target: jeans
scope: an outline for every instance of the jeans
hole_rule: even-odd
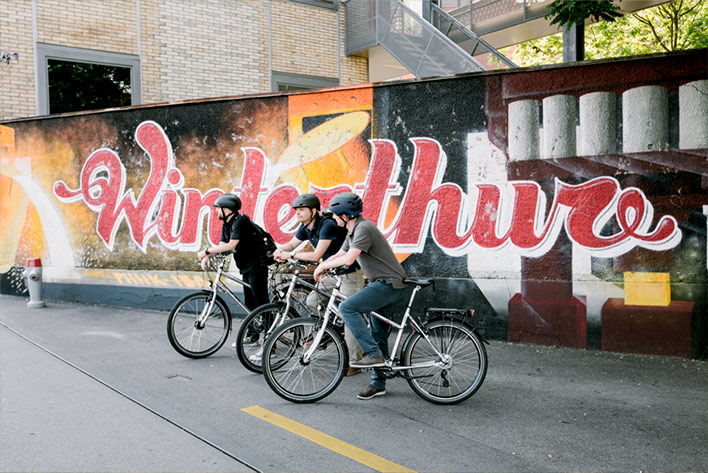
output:
[[[374,317],[370,316],[370,330],[361,314],[374,311],[390,319],[394,304],[405,295],[405,288],[396,289],[383,281],[375,281],[341,303],[339,309],[343,319],[365,355],[389,357],[388,337],[390,326]],[[379,369],[373,369],[370,383],[378,388],[385,388],[385,378]]]
[[[252,287],[250,288],[244,287],[244,305],[251,311],[260,306],[269,303],[268,284],[268,271],[267,267],[246,271],[242,273],[242,279]]]
[[[360,269],[342,276],[342,284],[339,291],[344,295],[348,297],[363,289],[365,285],[362,271]],[[350,363],[361,360],[362,355],[362,351],[348,326],[345,325],[345,340],[348,350]],[[319,295],[317,292],[313,291],[308,295],[306,302],[307,305],[313,313],[318,314],[318,307],[321,302],[324,306],[328,303],[329,299]],[[327,292],[331,292],[336,284],[336,278],[325,275],[320,283],[318,283],[318,287],[325,290]]]

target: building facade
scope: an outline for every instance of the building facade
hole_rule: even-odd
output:
[[[10,58],[0,66],[0,120],[49,114],[49,89],[53,83],[47,72],[48,61],[63,61],[110,65],[130,69],[132,105],[250,94],[304,88],[318,88],[365,83],[367,79],[367,58],[344,55],[344,14],[338,2],[322,0],[297,1],[279,0],[208,0],[196,2],[181,0],[4,0],[0,5],[0,50]]]

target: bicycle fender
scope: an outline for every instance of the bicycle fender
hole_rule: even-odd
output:
[[[454,320],[461,323],[473,331],[473,332],[485,345],[491,345],[489,343],[472,323],[472,315],[473,311],[453,309],[445,310],[447,309],[426,309],[426,315],[435,314],[428,318],[423,325],[423,330],[431,322],[439,321]]]

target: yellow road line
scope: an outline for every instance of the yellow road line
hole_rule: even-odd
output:
[[[315,443],[319,445],[358,462],[377,471],[384,472],[401,472],[414,473],[416,472],[397,464],[326,434],[300,423],[287,418],[263,408],[258,405],[240,409],[247,413]]]

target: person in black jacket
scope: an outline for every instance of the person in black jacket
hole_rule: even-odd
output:
[[[241,206],[240,198],[236,194],[226,193],[218,197],[213,205],[218,209],[219,219],[223,221],[221,236],[219,244],[198,252],[197,256],[200,260],[202,269],[206,270],[209,264],[209,255],[235,250],[234,259],[243,279],[251,288],[244,286],[244,304],[251,311],[260,306],[269,303],[268,286],[268,269],[265,259],[265,254],[262,243],[258,239],[257,231],[247,215],[239,213]]]

